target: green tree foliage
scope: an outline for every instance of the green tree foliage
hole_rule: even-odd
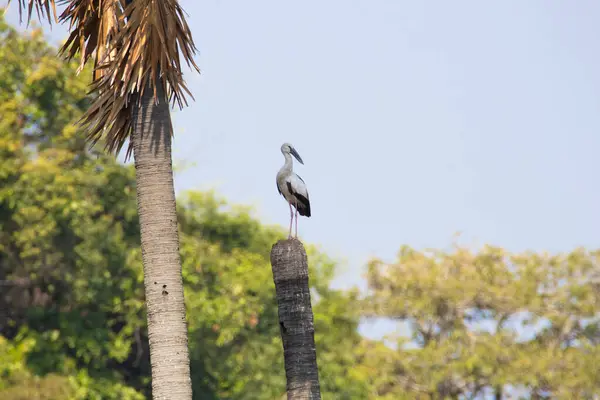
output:
[[[370,315],[387,317],[402,322],[408,334],[398,341],[398,349],[396,353],[370,351],[363,365],[385,365],[381,374],[372,380],[382,398],[473,398],[488,393],[500,396],[504,393],[519,391],[533,398],[590,399],[600,395],[600,379],[596,362],[600,353],[599,316],[600,252],[587,252],[580,249],[564,255],[510,254],[499,248],[487,247],[477,253],[459,247],[452,253],[437,252],[424,253],[404,246],[396,263],[388,265],[376,260],[370,264],[368,272],[370,295],[365,302]]]
[[[74,124],[90,103],[86,95],[89,69],[76,76],[77,64],[58,61],[55,49],[47,45],[39,29],[22,35],[0,20],[0,311],[0,399],[143,399],[149,395],[149,364],[138,219],[136,210],[134,169],[117,163],[113,157],[87,148],[83,135]],[[275,399],[285,394],[285,379],[274,289],[269,263],[270,246],[286,232],[259,224],[244,208],[230,207],[211,193],[189,192],[179,204],[181,249],[188,315],[194,394],[196,399]],[[329,289],[335,264],[325,256],[309,246],[312,288],[319,300],[314,307],[324,398],[350,399],[367,397],[365,382],[358,377],[348,377],[347,370],[355,364],[350,349],[359,347],[364,341],[357,332],[360,317],[357,294]]]

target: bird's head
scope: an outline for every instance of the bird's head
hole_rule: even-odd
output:
[[[284,155],[289,154],[293,155],[297,160],[299,163],[303,164],[303,163],[302,159],[298,153],[292,145],[288,143],[284,143],[281,147],[281,151]]]

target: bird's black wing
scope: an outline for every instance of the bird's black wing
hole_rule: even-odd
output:
[[[277,180],[277,177],[276,179],[276,183],[277,189],[280,195],[282,194],[282,193],[279,187]]]
[[[300,215],[308,217],[312,216],[311,215],[311,211],[309,199],[303,195],[293,190],[291,182],[287,181],[286,183],[289,192],[298,200],[295,206],[300,214]]]

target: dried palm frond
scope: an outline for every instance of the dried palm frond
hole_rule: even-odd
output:
[[[182,9],[176,0],[135,0],[126,7],[123,0],[73,0],[59,19],[70,20],[73,32],[61,50],[68,57],[72,58],[80,52],[82,66],[95,51],[95,71],[91,92],[98,96],[81,121],[88,127],[88,137],[94,144],[103,138],[110,152],[119,152],[132,130],[131,117],[132,107],[138,107],[132,101],[141,98],[145,90],[151,88],[156,102],[156,85],[161,85],[169,101],[182,107],[186,103],[185,94],[193,98],[182,77],[180,58],[180,50],[188,66],[200,71],[193,59],[196,49]],[[125,157],[131,155],[131,142]]]
[[[111,51],[112,39],[116,37],[119,27],[119,23],[123,24],[123,9],[125,5],[125,0],[62,0],[67,6],[59,18],[62,22],[69,21],[69,27],[70,35],[59,51],[68,58],[73,59],[78,52],[80,56],[80,64],[78,72],[82,70],[85,64],[95,51],[93,80],[98,79],[100,74],[99,64],[109,61],[104,58],[114,54],[115,50]]]
[[[17,0],[19,11],[20,23],[22,23],[22,18],[24,9],[27,8],[27,25],[29,25],[31,18],[34,5],[36,10],[38,18],[40,20],[46,15],[49,24],[52,25],[51,14],[54,18],[54,22],[58,23],[56,5],[54,0]],[[6,5],[10,5],[11,1],[12,0],[8,0]]]
[[[94,63],[94,71],[90,94],[96,95],[95,100],[80,122],[87,126],[89,139],[94,143],[104,138],[108,150],[118,153],[131,132],[132,107],[138,107],[131,100],[140,99],[146,89],[150,87],[156,100],[156,87],[160,83],[169,102],[177,103],[180,108],[187,104],[185,94],[193,98],[182,77],[180,58],[180,51],[188,66],[200,71],[193,59],[196,49],[182,9],[176,0],[135,0],[130,4],[125,0],[57,0],[67,7],[57,20],[56,0],[18,0],[20,16],[27,8],[29,24],[34,6],[40,19],[44,14],[52,24],[50,17],[51,11],[55,21],[68,22],[71,33],[59,51],[69,59],[80,56],[79,72],[92,56]],[[126,157],[130,156],[132,148],[130,144]]]

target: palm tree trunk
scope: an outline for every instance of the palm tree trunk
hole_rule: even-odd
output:
[[[192,398],[186,317],[179,246],[178,230],[171,155],[171,140],[172,128],[169,105],[160,82],[157,86],[158,104],[154,102],[152,89],[147,87],[141,99],[139,107],[134,107],[132,140],[135,163],[137,191],[137,200],[141,234],[141,244],[143,264],[152,378],[152,389],[153,399],[188,400]]]
[[[280,329],[284,351],[284,358],[287,383],[287,400],[321,400],[314,336],[314,328],[309,285],[307,255],[301,242],[296,239],[278,241],[273,247],[271,253],[271,263],[277,298]]]

